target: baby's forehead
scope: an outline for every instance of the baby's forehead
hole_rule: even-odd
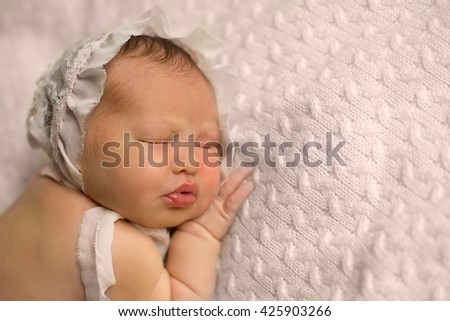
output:
[[[131,47],[127,47],[128,42],[111,61],[105,65],[106,78],[103,92],[97,114],[105,113],[110,114],[118,111],[124,113],[133,113],[138,116],[143,113],[149,114],[145,107],[156,105],[177,113],[176,104],[182,105],[186,102],[199,105],[204,108],[209,106],[216,111],[217,107],[213,86],[210,82],[186,52],[167,41],[165,45],[172,49],[166,49],[162,50],[159,42],[154,43],[152,38],[146,37],[133,40]],[[178,96],[183,96],[184,100],[177,100]],[[162,115],[158,109],[155,114]],[[153,47],[145,47],[150,43]],[[136,43],[139,39],[140,43]]]
[[[185,118],[191,118],[194,113],[207,121],[213,120],[218,124],[217,106],[213,88],[209,82],[197,68],[179,70],[173,65],[163,64],[141,57],[128,57],[120,56],[115,58],[105,67],[106,73],[106,79],[103,94],[95,116],[106,114],[119,114],[118,116],[128,118],[132,116],[141,121],[170,116]]]
[[[209,81],[195,65],[191,68],[181,70],[172,65],[162,64],[140,57],[117,57],[105,66],[106,78],[103,94],[101,100],[105,101],[113,108],[128,104],[135,99],[132,94],[137,85],[146,90],[151,91],[155,84],[168,78],[175,79],[172,83],[174,85],[172,89],[176,92],[178,86],[184,86],[188,84],[195,84],[196,87],[203,87],[210,91],[214,97],[213,87]]]

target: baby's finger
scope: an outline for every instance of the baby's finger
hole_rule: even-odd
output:
[[[226,199],[223,205],[223,209],[227,214],[232,215],[236,213],[243,203],[248,197],[250,195],[254,188],[254,186],[253,182],[247,180],[240,184],[238,188]]]
[[[232,172],[228,178],[224,181],[222,186],[219,191],[218,196],[221,200],[226,200],[227,197],[236,190],[237,187],[241,184],[244,179],[252,174],[253,170],[253,168],[247,167],[241,167],[236,170]]]

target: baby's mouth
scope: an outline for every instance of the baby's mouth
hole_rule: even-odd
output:
[[[163,196],[163,198],[167,204],[172,206],[179,207],[188,207],[195,203],[198,189],[197,185],[194,183],[184,183],[180,185],[172,192]]]

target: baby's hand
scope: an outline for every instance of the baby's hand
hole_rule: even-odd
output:
[[[178,229],[197,235],[203,238],[208,238],[212,237],[219,241],[224,237],[235,217],[237,211],[254,189],[254,185],[252,181],[245,179],[253,173],[253,168],[249,168],[241,167],[234,171],[225,179],[220,188],[217,196],[209,208],[201,215],[195,219],[182,224]]]

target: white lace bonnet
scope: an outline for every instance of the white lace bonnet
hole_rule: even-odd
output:
[[[43,148],[52,160],[53,165],[60,174],[60,178],[66,186],[84,191],[82,175],[79,169],[83,150],[84,137],[89,116],[99,102],[103,92],[106,75],[104,67],[119,51],[132,35],[146,35],[169,39],[174,43],[189,52],[198,66],[213,85],[219,109],[219,121],[223,132],[224,140],[228,140],[228,128],[225,118],[227,113],[226,107],[234,97],[237,89],[235,80],[229,71],[229,67],[213,63],[213,59],[222,49],[220,42],[210,36],[202,28],[197,28],[190,32],[180,32],[176,35],[169,33],[167,20],[161,9],[155,8],[143,14],[142,18],[129,24],[121,26],[110,32],[89,39],[66,51],[63,55],[38,82],[38,87],[33,100],[33,105],[27,120],[29,142],[33,148]]]

